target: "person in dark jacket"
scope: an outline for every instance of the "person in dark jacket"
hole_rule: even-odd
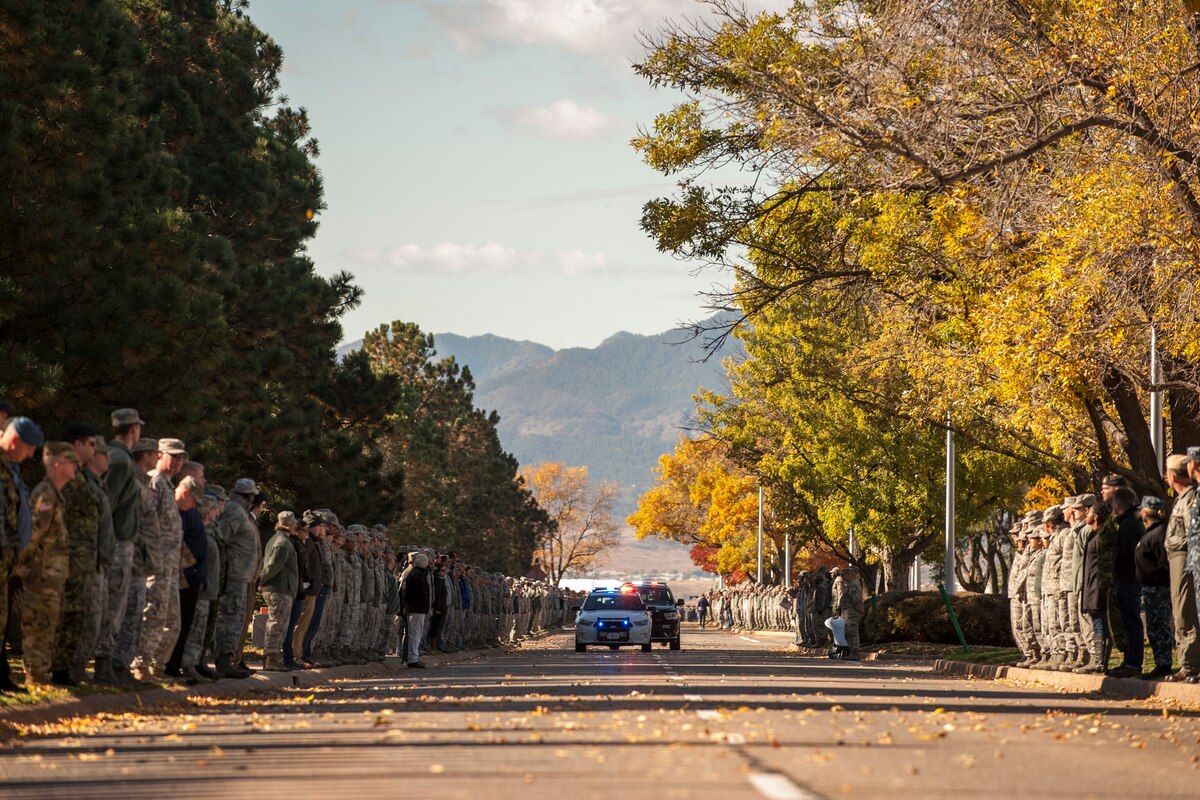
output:
[[[1107,621],[1107,579],[1101,567],[1099,530],[1111,513],[1110,507],[1102,502],[1089,509],[1086,517],[1087,527],[1083,535],[1082,589],[1080,595],[1081,611],[1091,617],[1093,628],[1093,640],[1090,644],[1091,658],[1087,665],[1073,670],[1078,673],[1104,673],[1110,645]]]
[[[432,604],[429,564],[429,558],[425,553],[414,553],[410,567],[406,570],[401,583],[401,589],[406,617],[407,667],[422,668],[426,665],[420,661],[420,646],[424,633],[426,620]]]
[[[182,677],[182,660],[201,591],[206,585],[208,574],[208,541],[202,516],[198,506],[203,494],[203,487],[193,476],[186,476],[180,480],[175,495],[183,533],[183,548],[181,552],[181,564],[190,564],[182,569],[182,581],[179,589],[180,615],[180,628],[175,643],[165,666],[165,674],[174,677]]]
[[[1170,584],[1169,559],[1165,548],[1166,518],[1164,503],[1159,497],[1145,496],[1139,507],[1139,514],[1147,532],[1137,544],[1135,552],[1136,575],[1141,587],[1142,606],[1146,622],[1146,636],[1150,643],[1156,668],[1142,676],[1149,681],[1171,675],[1174,645]]]
[[[1124,629],[1123,656],[1122,664],[1107,673],[1113,677],[1136,677],[1141,675],[1144,656],[1144,633],[1141,618],[1141,586],[1137,580],[1135,556],[1137,545],[1146,532],[1137,511],[1138,501],[1137,495],[1128,486],[1121,486],[1114,491],[1111,502],[1116,523],[1116,535],[1112,566],[1113,574],[1113,593],[1121,625]]]
[[[447,569],[446,562],[443,557],[438,557],[434,563],[433,599],[432,612],[429,628],[429,638],[431,650],[446,651],[441,640],[441,636],[445,623],[449,599],[446,579]]]

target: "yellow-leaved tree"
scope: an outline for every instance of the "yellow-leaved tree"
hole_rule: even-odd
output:
[[[601,564],[607,552],[618,545],[620,538],[620,525],[612,516],[613,505],[621,489],[613,482],[591,483],[587,466],[569,466],[556,462],[544,462],[521,470],[522,479],[552,523],[537,543],[535,551],[551,582],[557,586],[567,574],[581,574]]]

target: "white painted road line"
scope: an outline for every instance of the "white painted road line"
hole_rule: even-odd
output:
[[[699,695],[695,694],[685,694],[684,697],[685,701],[692,702],[702,702],[703,698]]]
[[[760,643],[759,640],[752,638],[744,636],[740,636],[737,638],[739,638],[752,643]]]
[[[748,780],[759,793],[770,800],[817,800],[817,796],[799,787],[784,775],[777,773],[758,772],[748,774]]]
[[[719,712],[713,709],[701,709],[696,712],[700,719],[708,720],[719,719],[720,717]]]

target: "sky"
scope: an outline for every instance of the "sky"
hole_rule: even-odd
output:
[[[677,93],[649,88],[630,67],[643,53],[638,33],[658,31],[664,19],[705,14],[705,7],[691,0],[326,0],[251,0],[249,16],[284,49],[282,91],[291,106],[307,108],[318,141],[327,208],[309,250],[321,275],[350,270],[367,293],[362,306],[342,318],[346,341],[396,319],[417,323],[424,331],[529,339],[556,348],[594,346],[619,330],[652,335],[708,315],[699,292],[722,278],[660,253],[638,224],[646,201],[671,193],[675,183],[644,165],[628,141],[682,98]],[[749,0],[751,9],[781,9],[785,0]]]

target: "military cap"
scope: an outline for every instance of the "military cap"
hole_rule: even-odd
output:
[[[1090,493],[1086,493],[1075,498],[1075,508],[1093,508],[1100,502],[1096,495]]]
[[[45,437],[43,431],[31,418],[20,416],[12,419],[9,424],[22,442],[27,445],[33,447],[41,447],[45,442]]]
[[[1151,510],[1163,510],[1165,507],[1163,500],[1155,496],[1147,495],[1142,498],[1139,507],[1140,509]]]
[[[236,479],[233,489],[234,493],[246,495],[253,495],[257,493],[257,487],[254,480],[246,477]]]
[[[146,424],[136,409],[128,408],[122,408],[112,412],[111,417],[111,421],[114,428],[120,427],[124,425],[138,424],[142,425]]]
[[[299,523],[293,511],[284,510],[279,513],[276,521],[275,530],[285,530],[291,532],[296,532],[299,528]]]
[[[1187,447],[1186,453],[1188,460],[1192,462],[1200,462],[1200,446]]]
[[[319,515],[324,519],[326,524],[336,526],[340,526],[340,521],[337,515],[329,509],[325,508],[315,509],[315,513]]]
[[[1063,521],[1064,517],[1062,509],[1059,505],[1052,505],[1044,510],[1042,516],[1043,523],[1049,523],[1054,524]]]
[[[203,495],[204,488],[197,479],[190,475],[182,478],[178,483],[177,488],[185,490],[193,498],[198,500]]]
[[[1073,503],[1077,500],[1077,496],[1068,496],[1064,497],[1059,506],[1064,509],[1074,507]]]
[[[367,529],[364,525],[355,523],[348,526],[347,531],[354,535],[363,535],[367,533]]]
[[[325,524],[325,520],[317,513],[311,510],[305,510],[302,515],[301,518],[305,525],[311,526]]]
[[[158,440],[158,448],[159,452],[171,455],[188,456],[183,441],[175,438],[162,438]]]
[[[154,438],[140,437],[130,450],[135,454],[146,452],[159,452],[159,447],[158,440]]]
[[[1019,520],[1010,527],[1009,532],[1011,534],[1017,534],[1021,529],[1021,524]]]
[[[110,449],[104,437],[97,435],[95,438],[95,453],[107,455],[109,453]]]
[[[1124,477],[1111,472],[1102,479],[1102,486],[1115,487],[1128,486],[1128,482]]]
[[[226,501],[228,497],[226,490],[220,485],[210,483],[205,486],[205,494],[221,501]]]
[[[57,441],[44,442],[44,455],[51,457],[70,461],[78,465],[80,462],[77,454],[73,446],[69,443]]]

